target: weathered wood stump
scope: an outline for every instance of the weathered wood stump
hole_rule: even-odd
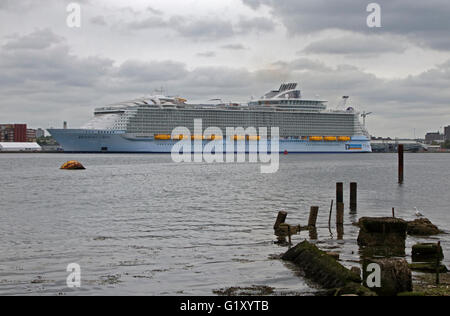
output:
[[[287,214],[289,214],[285,211],[279,211],[276,221],[274,225],[274,229],[276,230],[280,224],[284,223],[287,217]]]
[[[412,291],[412,274],[407,262],[403,259],[395,258],[384,258],[380,259],[376,259],[364,260],[363,265],[363,278],[366,285],[368,280],[371,276],[372,271],[367,271],[368,265],[375,262],[380,268],[380,287],[371,287],[371,290],[382,296],[395,296],[399,293]]]
[[[441,233],[437,226],[432,223],[429,219],[425,218],[420,218],[422,219],[417,219],[413,221],[408,222],[407,231],[408,235],[425,236],[436,235]]]
[[[421,243],[414,245],[412,248],[412,261],[415,262],[420,262],[429,261],[436,262],[436,259],[441,260],[444,258],[442,247],[436,243]]]
[[[446,273],[449,271],[448,270],[446,266],[442,264],[436,265],[436,263],[432,262],[423,262],[421,263],[415,263],[409,264],[410,269],[414,271],[426,273],[435,273],[437,272],[442,273]]]
[[[301,229],[301,225],[294,225],[286,224],[285,221],[287,217],[287,212],[281,210],[278,214],[276,221],[274,225],[274,230],[276,237],[277,235],[278,243],[281,244],[285,244],[286,242],[286,238],[290,239],[289,240],[289,244],[291,244],[291,236],[300,233]]]
[[[296,226],[284,223],[283,223],[279,225],[275,232],[276,235],[279,236],[285,236],[298,234],[301,230],[301,226],[300,225],[296,225]]]
[[[308,222],[308,226],[309,228],[313,228],[317,226],[316,225],[318,215],[319,207],[317,206],[312,206],[310,209],[310,214]]]
[[[369,248],[368,250],[372,251],[374,255],[378,254],[383,256],[400,255],[404,255],[405,251],[405,247],[407,222],[401,219],[388,217],[382,218],[376,218],[364,217],[359,220],[360,233],[359,231],[358,241],[358,246]]]

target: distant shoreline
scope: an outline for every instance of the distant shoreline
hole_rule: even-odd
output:
[[[0,151],[0,154],[171,154],[169,153],[160,153],[154,152],[156,153],[133,152],[75,152],[53,151]],[[441,154],[450,153],[450,149],[449,151],[427,151],[423,152],[405,151],[405,153],[411,153],[418,154],[416,153],[433,154]],[[370,153],[363,153],[366,154],[384,154],[388,153],[392,154],[396,154],[398,152],[374,152]],[[292,155],[312,154],[310,153],[296,153]]]

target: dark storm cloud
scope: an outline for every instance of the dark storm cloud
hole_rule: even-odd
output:
[[[428,46],[438,50],[450,50],[450,40],[448,36],[450,29],[450,2],[446,0],[382,0],[374,1],[381,5],[382,28],[367,28],[366,20],[369,13],[365,11],[370,1],[342,0],[338,1],[316,0],[285,0],[281,1],[275,0],[241,0],[250,7],[257,9],[262,5],[269,6],[275,16],[279,17],[291,34],[304,34],[329,29],[338,29],[364,33],[386,34],[387,33],[407,36],[418,44]]]

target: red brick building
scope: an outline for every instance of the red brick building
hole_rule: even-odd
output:
[[[27,125],[25,124],[0,124],[0,142],[27,142],[28,138],[27,137]]]

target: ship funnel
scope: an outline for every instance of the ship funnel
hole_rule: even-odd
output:
[[[350,96],[343,96],[340,102],[339,103],[338,108],[342,108],[341,109],[346,107],[349,97]]]
[[[297,83],[288,83],[286,84],[282,84],[280,87],[279,92],[283,92],[284,91],[296,89],[297,85]]]

